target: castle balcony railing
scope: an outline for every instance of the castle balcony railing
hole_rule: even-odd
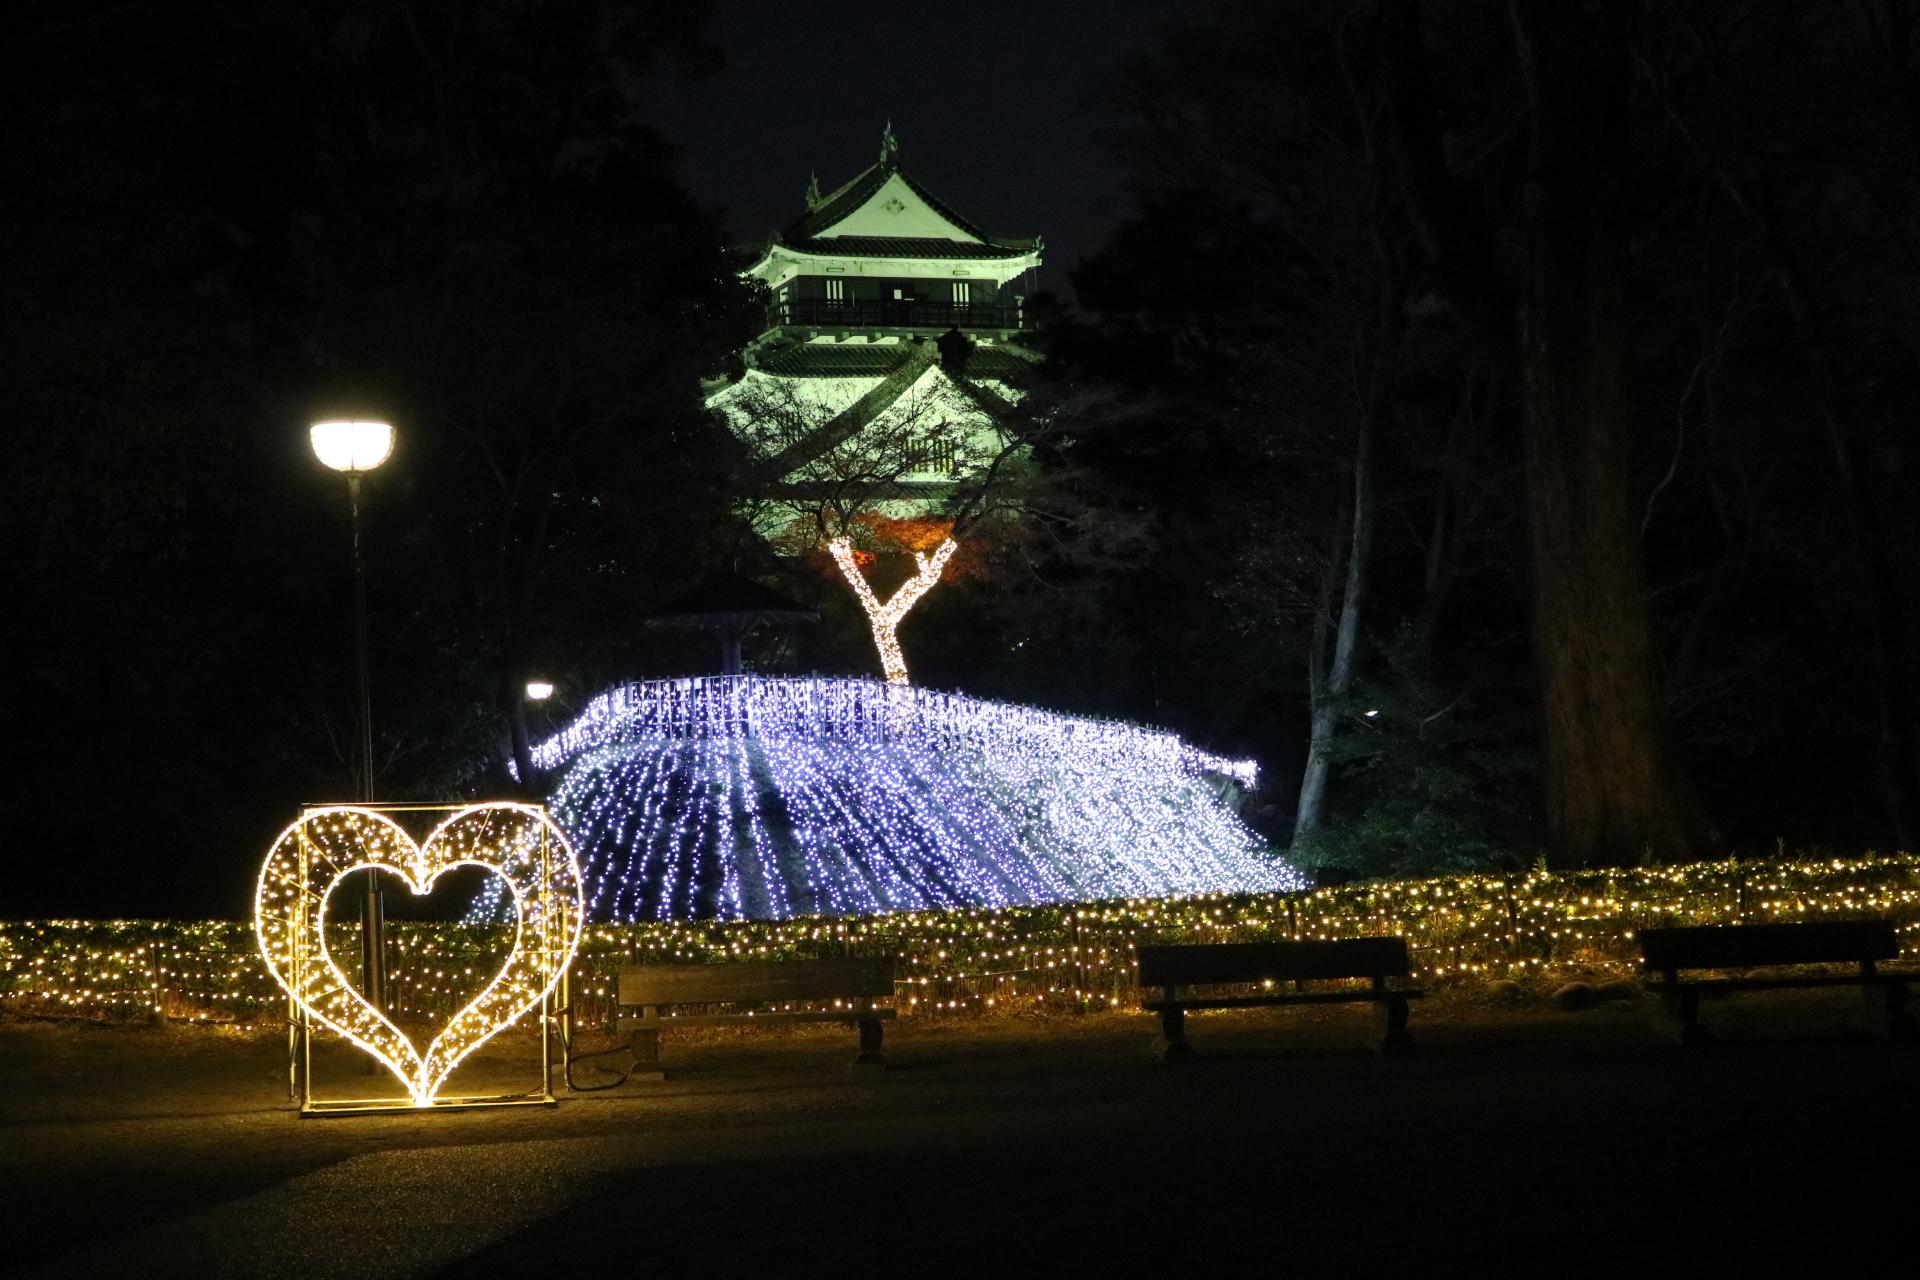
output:
[[[977,304],[957,306],[947,302],[873,301],[833,301],[825,299],[790,299],[769,307],[768,328],[787,326],[853,330],[870,329],[984,330],[1017,331],[1024,325],[1021,307]]]

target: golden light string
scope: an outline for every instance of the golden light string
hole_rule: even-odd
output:
[[[584,926],[574,967],[575,998],[586,1014],[611,997],[613,978],[621,964],[887,953],[904,957],[903,1013],[979,1014],[1032,1004],[1074,1007],[1130,1003],[1134,949],[1142,942],[1323,938],[1393,932],[1408,937],[1418,976],[1428,982],[1525,975],[1570,967],[1629,974],[1638,966],[1633,932],[1649,925],[1885,916],[1898,921],[1907,956],[1920,955],[1920,859],[1910,854],[1863,858],[1709,862],[1677,867],[1577,873],[1528,872],[1344,885],[1295,894],[1211,895],[782,921],[662,922]],[[239,1024],[278,1021],[285,1006],[243,923],[54,920],[0,923],[0,1011],[107,1019],[154,1017]],[[446,1019],[492,971],[509,937],[499,926],[393,922],[389,998],[397,1014]],[[357,935],[351,924],[328,925],[330,949],[348,954]]]

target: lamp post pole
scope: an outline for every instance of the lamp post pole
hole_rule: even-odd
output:
[[[360,801],[370,804],[374,801],[374,771],[371,724],[368,622],[360,502],[362,471],[352,469],[346,473],[351,514],[356,637],[357,721],[359,744]],[[362,914],[363,976],[364,997],[375,1009],[385,1013],[384,918],[383,902],[376,871],[365,871]]]
[[[374,769],[371,726],[368,623],[360,502],[363,474],[384,462],[391,452],[394,435],[391,423],[367,420],[339,420],[314,423],[309,434],[312,447],[320,462],[346,476],[351,518],[354,590],[359,800],[370,804],[374,798]],[[376,871],[365,871],[362,914],[363,996],[377,1010],[385,1013],[384,912]]]

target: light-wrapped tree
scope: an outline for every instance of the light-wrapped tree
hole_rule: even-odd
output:
[[[876,558],[873,551],[857,551],[846,533],[834,538],[827,544],[830,555],[866,611],[887,682],[894,684],[910,683],[903,653],[898,640],[898,626],[915,604],[937,585],[961,544],[953,536],[953,521],[927,518],[892,519],[874,511],[859,516],[856,523],[871,531],[875,540],[892,546],[912,557],[913,570],[884,603],[876,596],[863,566]]]

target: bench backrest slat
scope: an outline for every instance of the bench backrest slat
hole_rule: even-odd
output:
[[[1297,941],[1198,945],[1144,946],[1139,949],[1139,982],[1144,987],[1260,982],[1264,980],[1308,980],[1405,976],[1410,966],[1404,938],[1383,936],[1321,941]]]
[[[648,965],[621,969],[618,981],[619,1003],[626,1006],[763,1001],[804,1001],[892,996],[898,959],[888,956],[703,964]]]
[[[1637,934],[1645,969],[1734,968],[1778,965],[1855,962],[1897,958],[1900,946],[1892,922],[1885,920],[1661,928],[1640,930]]]

